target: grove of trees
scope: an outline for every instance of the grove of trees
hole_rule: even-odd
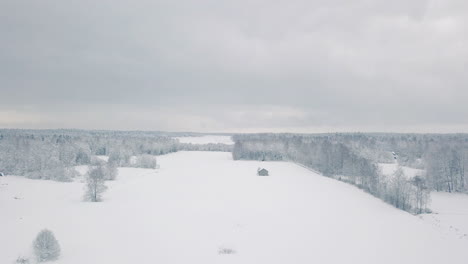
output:
[[[89,165],[98,162],[93,156],[109,156],[109,162],[113,167],[132,166],[152,168],[157,167],[154,161],[149,156],[161,155],[182,150],[195,151],[205,150],[210,151],[231,151],[233,146],[222,144],[206,144],[202,145],[182,143],[172,136],[180,136],[180,134],[174,134],[158,132],[124,131],[96,131],[74,130],[34,130],[0,129],[0,172],[11,175],[20,175],[35,179],[47,179],[61,181],[69,181],[78,174],[71,167],[79,165]]]

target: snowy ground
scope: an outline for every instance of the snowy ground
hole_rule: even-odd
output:
[[[231,137],[229,136],[207,135],[206,136],[182,137],[175,137],[182,143],[201,144],[216,143],[220,143],[230,145],[234,144],[234,143]]]
[[[396,163],[379,163],[378,166],[383,175],[385,175],[389,177],[392,177],[395,172],[398,168],[398,164]],[[411,178],[415,176],[421,176],[424,174],[424,170],[401,166],[402,169],[404,174],[407,178]]]
[[[0,178],[0,263],[10,264],[20,254],[27,255],[35,235],[44,227],[53,230],[62,247],[62,257],[54,264],[195,263],[253,263],[257,264],[292,263],[370,263],[465,263],[468,258],[468,241],[453,234],[446,234],[426,221],[392,207],[350,185],[318,175],[306,169],[290,163],[280,162],[232,161],[230,153],[214,152],[180,152],[159,157],[160,170],[121,168],[116,181],[108,183],[109,188],[102,203],[82,202],[83,182],[63,183],[11,177]],[[255,177],[258,166],[270,170],[270,177]],[[217,254],[220,248],[232,249],[236,254]]]
[[[468,241],[468,195],[466,194],[438,192],[431,192],[431,199],[432,201],[430,207],[434,214],[429,214],[421,215],[421,218],[432,224],[442,232],[448,236],[455,236]]]

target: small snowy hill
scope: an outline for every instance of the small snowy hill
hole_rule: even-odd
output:
[[[81,203],[83,182],[63,183],[11,177],[2,178],[0,184],[0,263],[10,263],[20,254],[28,254],[34,237],[43,227],[53,230],[62,247],[62,255],[56,264],[205,263],[299,264],[322,263],[393,263],[468,263],[468,240],[445,234],[426,221],[394,208],[350,185],[318,175],[306,169],[286,162],[233,161],[230,153],[198,152],[180,152],[159,157],[160,170],[121,168],[116,181],[108,183],[109,188],[102,203]],[[256,177],[257,167],[267,168],[270,173],[270,177]],[[219,254],[219,249],[226,253],[231,249],[235,254]]]

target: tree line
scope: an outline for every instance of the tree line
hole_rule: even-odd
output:
[[[232,146],[221,144],[210,144],[200,145],[181,143],[173,137],[161,132],[117,131],[56,130],[30,130],[2,129],[0,133],[0,172],[11,175],[18,175],[38,179],[49,179],[61,181],[68,181],[76,175],[76,171],[71,167],[81,165],[96,165],[95,156],[105,155],[109,157],[109,165],[115,167],[126,166],[151,168],[155,166],[152,159],[147,156],[161,155],[183,150],[194,151],[200,150],[219,151],[232,151]]]

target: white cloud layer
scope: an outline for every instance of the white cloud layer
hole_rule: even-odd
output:
[[[456,0],[374,1],[363,0],[353,1],[176,1],[50,1],[27,1],[5,0],[0,3],[0,127],[27,127],[34,128],[67,127],[104,129],[202,131],[368,131],[468,132],[468,88],[468,2]]]

